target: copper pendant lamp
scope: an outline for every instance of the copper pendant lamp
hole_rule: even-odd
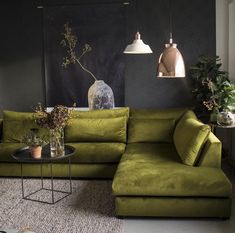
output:
[[[137,30],[134,41],[133,40],[132,44],[127,45],[127,46],[123,52],[125,54],[148,54],[152,53],[152,51],[150,47],[142,41],[141,36],[139,32],[139,30]],[[139,0],[135,0],[135,9],[137,15],[138,13],[137,1]],[[138,20],[138,16],[136,16],[136,17],[137,29],[139,25]]]
[[[185,76],[185,66],[183,57],[177,47],[177,44],[173,43],[172,32],[172,5],[171,0],[169,0],[170,10],[170,38],[169,43],[165,44],[165,48],[162,54],[160,55],[159,60],[157,66],[157,77],[162,78],[184,78]]]

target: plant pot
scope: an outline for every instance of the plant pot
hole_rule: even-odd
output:
[[[40,146],[31,146],[30,149],[31,156],[36,159],[42,158],[41,157],[42,147]]]

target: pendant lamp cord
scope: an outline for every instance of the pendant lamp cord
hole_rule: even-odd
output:
[[[170,33],[169,32],[170,36],[170,44],[174,43],[173,42],[173,38],[172,27],[172,0],[169,0],[169,9],[170,15],[169,19]]]
[[[135,0],[135,8],[136,22],[136,27],[138,33],[139,31],[139,16],[138,18],[139,14],[138,5],[138,0]]]

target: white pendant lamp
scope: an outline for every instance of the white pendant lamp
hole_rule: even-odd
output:
[[[152,53],[152,52],[151,48],[142,41],[141,36],[139,32],[137,32],[135,36],[135,38],[133,42],[132,43],[132,44],[127,45],[127,46],[124,51],[123,53],[128,54],[148,54]]]
[[[151,48],[146,44],[142,41],[141,36],[138,30],[137,31],[134,41],[133,40],[132,44],[127,45],[127,46],[123,52],[125,54],[151,54],[152,52]],[[135,6],[136,14],[138,13],[137,0],[135,2]],[[136,17],[137,29],[139,25],[138,20],[138,16],[136,16]]]
[[[185,76],[185,66],[183,57],[179,50],[177,48],[177,44],[173,43],[172,32],[172,15],[171,0],[170,1],[170,39],[168,44],[165,44],[165,48],[162,54],[160,55],[157,66],[157,77],[162,78],[184,78]]]

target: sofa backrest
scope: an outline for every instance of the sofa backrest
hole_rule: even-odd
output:
[[[147,142],[173,142],[173,134],[175,126],[181,116],[185,113],[187,109],[166,109],[162,110],[144,109],[130,109],[130,117],[128,123],[128,143]]]
[[[72,113],[72,118],[105,118],[103,119],[110,118],[119,117],[123,117],[123,116],[128,118],[129,116],[129,108],[127,107],[123,107],[121,108],[112,109],[94,110],[88,110],[90,111],[83,110],[85,111],[78,110],[74,110]]]

